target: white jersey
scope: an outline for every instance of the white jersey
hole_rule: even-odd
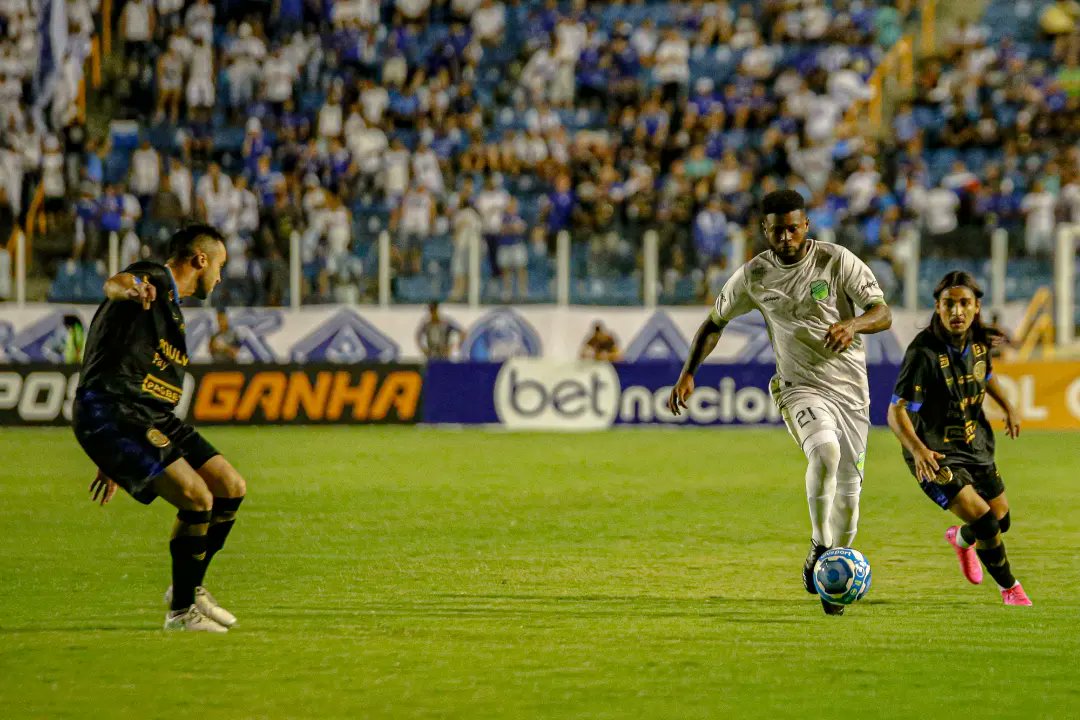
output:
[[[884,301],[883,293],[871,270],[850,251],[838,245],[808,239],[810,247],[805,258],[790,266],[780,264],[772,251],[763,252],[738,269],[720,291],[712,313],[713,320],[722,325],[755,309],[761,312],[767,325],[776,359],[778,379],[783,387],[811,387],[842,407],[864,412],[870,404],[863,339],[857,335],[849,348],[839,354],[825,348],[824,338],[831,324],[854,317],[862,310]]]

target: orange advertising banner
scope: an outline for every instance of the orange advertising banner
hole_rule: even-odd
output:
[[[994,362],[993,373],[1018,414],[1021,427],[1035,429],[1080,430],[1080,361],[1039,361],[1018,363],[1006,362]],[[984,406],[989,417],[996,421],[1002,416],[995,402],[988,397]]]

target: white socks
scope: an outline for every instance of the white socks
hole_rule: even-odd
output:
[[[837,472],[841,455],[840,447],[833,430],[826,430],[807,438],[805,445],[808,462],[805,478],[807,496],[812,528],[812,538],[815,544],[831,547],[833,539],[830,517],[837,489]]]

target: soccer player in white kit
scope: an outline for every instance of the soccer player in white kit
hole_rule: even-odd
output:
[[[812,528],[811,548],[803,567],[803,584],[808,593],[816,593],[811,579],[815,562],[827,548],[850,546],[856,534],[869,422],[869,393],[863,341],[857,335],[881,332],[891,327],[891,313],[872,271],[852,253],[841,246],[810,239],[804,199],[794,190],[780,190],[766,195],[762,202],[763,229],[769,248],[738,269],[723,287],[710,314],[696,333],[690,352],[669,399],[669,408],[677,416],[694,389],[693,374],[715,347],[728,321],[757,308],[765,318],[778,368],[769,388],[790,432],[808,459],[805,481]],[[843,607],[821,601],[826,614],[843,614]]]

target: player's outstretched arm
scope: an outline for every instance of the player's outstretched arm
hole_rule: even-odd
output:
[[[686,401],[694,389],[694,374],[701,364],[715,348],[726,324],[716,319],[711,313],[699,328],[694,337],[690,350],[679,377],[670,394],[668,405],[669,411],[678,416],[681,412],[680,408],[687,408]]]
[[[913,456],[918,477],[933,480],[940,470],[937,460],[945,458],[943,454],[930,450],[917,435],[906,409],[908,401],[901,399],[897,399],[889,406],[887,414],[887,421],[890,428],[898,438],[904,448],[908,450]]]
[[[1018,437],[1020,432],[1020,425],[1014,410],[1006,396],[1004,394],[996,377],[991,376],[987,381],[986,386],[987,393],[999,406],[1005,414],[1006,432],[1010,438],[1014,439]]]
[[[122,272],[115,275],[108,279],[104,286],[106,298],[114,301],[133,300],[141,303],[144,310],[149,309],[156,298],[156,288],[148,278],[137,278],[134,274]]]
[[[873,305],[860,316],[835,323],[828,330],[824,339],[826,348],[838,352],[845,350],[853,343],[856,334],[874,334],[889,329],[892,322],[891,308],[883,301]]]

